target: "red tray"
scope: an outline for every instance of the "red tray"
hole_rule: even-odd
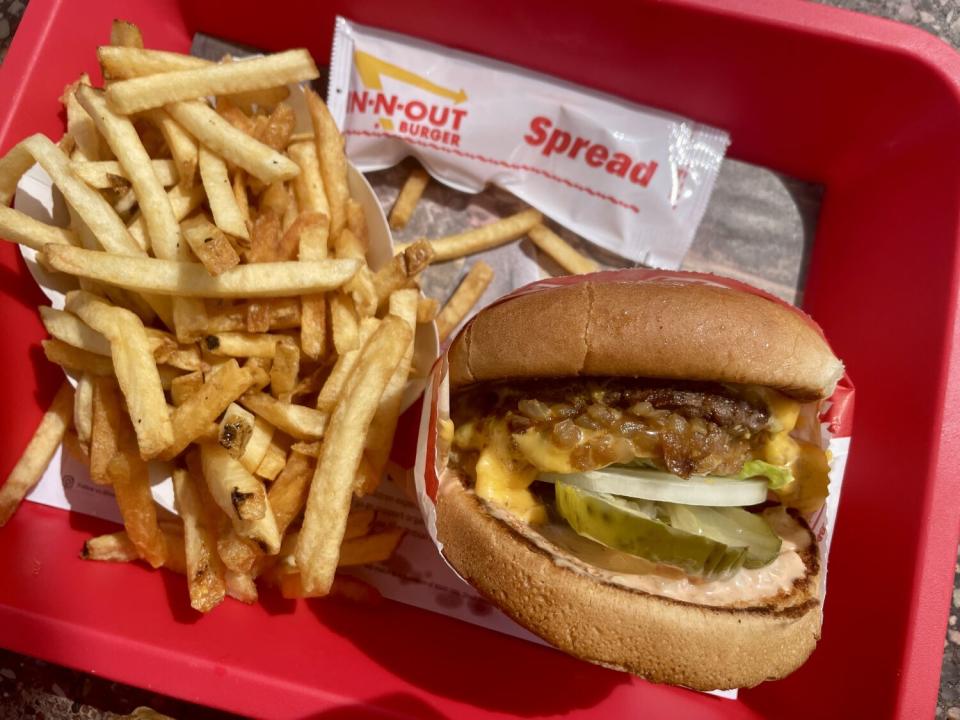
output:
[[[318,602],[294,604],[269,595],[261,608],[228,603],[203,619],[188,609],[183,578],[139,568],[84,563],[76,558],[83,539],[107,524],[28,503],[0,534],[0,646],[169,694],[251,715],[299,717],[337,707],[324,717],[626,716],[713,717],[929,717],[933,714],[960,517],[960,362],[951,352],[960,337],[957,321],[960,184],[960,57],[944,43],[906,26],[810,4],[761,0],[672,0],[653,3],[577,2],[550,0],[465,4],[375,0],[324,3],[200,2],[105,0],[96,3],[32,0],[0,74],[0,95],[8,104],[0,125],[0,150],[38,130],[58,138],[64,124],[57,97],[82,68],[97,76],[93,47],[107,40],[110,19],[120,16],[141,24],[149,46],[185,51],[197,30],[271,50],[305,45],[321,60],[329,55],[334,13],[509,61],[702,120],[732,132],[731,156],[825,184],[826,191],[805,293],[806,307],[821,324],[858,383],[857,420],[832,555],[823,639],[810,661],[789,679],[744,692],[736,703],[660,686],[578,662],[551,650],[393,603],[376,610]],[[36,346],[43,333],[33,307],[42,299],[11,245],[0,246],[0,389],[0,470],[4,477],[25,444],[59,379]]]

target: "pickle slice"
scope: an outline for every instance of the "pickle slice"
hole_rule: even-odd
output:
[[[742,566],[747,554],[746,546],[729,546],[705,536],[674,528],[657,518],[659,509],[655,503],[629,500],[586,490],[558,481],[555,485],[556,503],[559,513],[577,533],[616,550],[644,558],[652,562],[677,567],[689,575],[712,580],[730,575]]]
[[[748,568],[756,568],[764,566],[773,561],[780,552],[782,541],[762,517],[740,508],[725,507],[719,508],[662,503],[662,507],[666,512],[671,526],[675,529],[706,537],[718,542],[735,546],[746,546],[747,550],[743,565]]]

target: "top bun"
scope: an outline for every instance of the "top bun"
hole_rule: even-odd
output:
[[[449,352],[450,379],[452,390],[479,382],[508,379],[605,376],[654,378],[754,384],[771,387],[804,402],[830,396],[843,373],[843,366],[807,316],[760,296],[720,286],[667,281],[605,282],[596,277],[576,284],[533,292],[507,300],[481,312],[454,341]]]

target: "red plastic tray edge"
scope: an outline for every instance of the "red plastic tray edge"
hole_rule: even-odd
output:
[[[921,31],[881,19],[854,17],[850,13],[803,3],[790,4],[790,14],[776,13],[768,4],[744,0],[733,2],[679,0],[675,4],[714,10],[743,17],[810,28],[820,34],[846,37],[887,47],[892,45],[934,70],[956,88],[960,85],[960,59],[950,47],[936,38]],[[910,636],[905,641],[902,689],[898,699],[897,716],[915,718],[917,710],[931,708],[929,675],[939,672],[926,658],[931,654],[930,636],[936,635],[940,651],[949,603],[948,587],[952,578],[952,560],[948,563],[934,552],[924,552],[924,563],[917,567]],[[960,483],[952,478],[960,456],[960,360],[955,351],[943,359],[942,387],[945,399],[942,415],[944,439],[936,455],[936,471],[923,501],[932,521],[927,524],[920,545],[927,550],[954,544],[960,531],[960,508],[945,508],[942,497],[957,497],[956,491]],[[17,107],[21,93],[27,88],[35,54],[40,48],[61,0],[32,0],[0,74],[0,90],[9,100],[9,107]],[[117,662],[117,673],[110,675],[126,682],[148,686],[147,675],[122,662]],[[80,655],[65,651],[63,655],[47,659],[87,670]],[[955,305],[950,311],[954,349],[960,342],[960,329]],[[0,124],[0,146],[7,148],[12,140],[7,137],[11,113]],[[960,267],[953,268],[952,286],[956,297]],[[193,693],[173,691],[176,695],[190,699]],[[108,644],[117,641],[116,637],[104,637],[101,641]],[[28,647],[14,648],[29,653]]]

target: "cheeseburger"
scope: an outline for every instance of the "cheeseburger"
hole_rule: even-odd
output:
[[[582,282],[516,296],[481,312],[454,341],[449,352],[450,424],[441,423],[441,458],[447,462],[437,499],[437,533],[445,556],[463,577],[520,624],[569,654],[653,680],[705,690],[747,687],[787,675],[806,660],[819,638],[821,558],[807,520],[822,507],[828,492],[828,460],[821,437],[818,411],[843,374],[843,367],[813,323],[801,313],[761,296],[702,281],[612,282],[597,276]]]

